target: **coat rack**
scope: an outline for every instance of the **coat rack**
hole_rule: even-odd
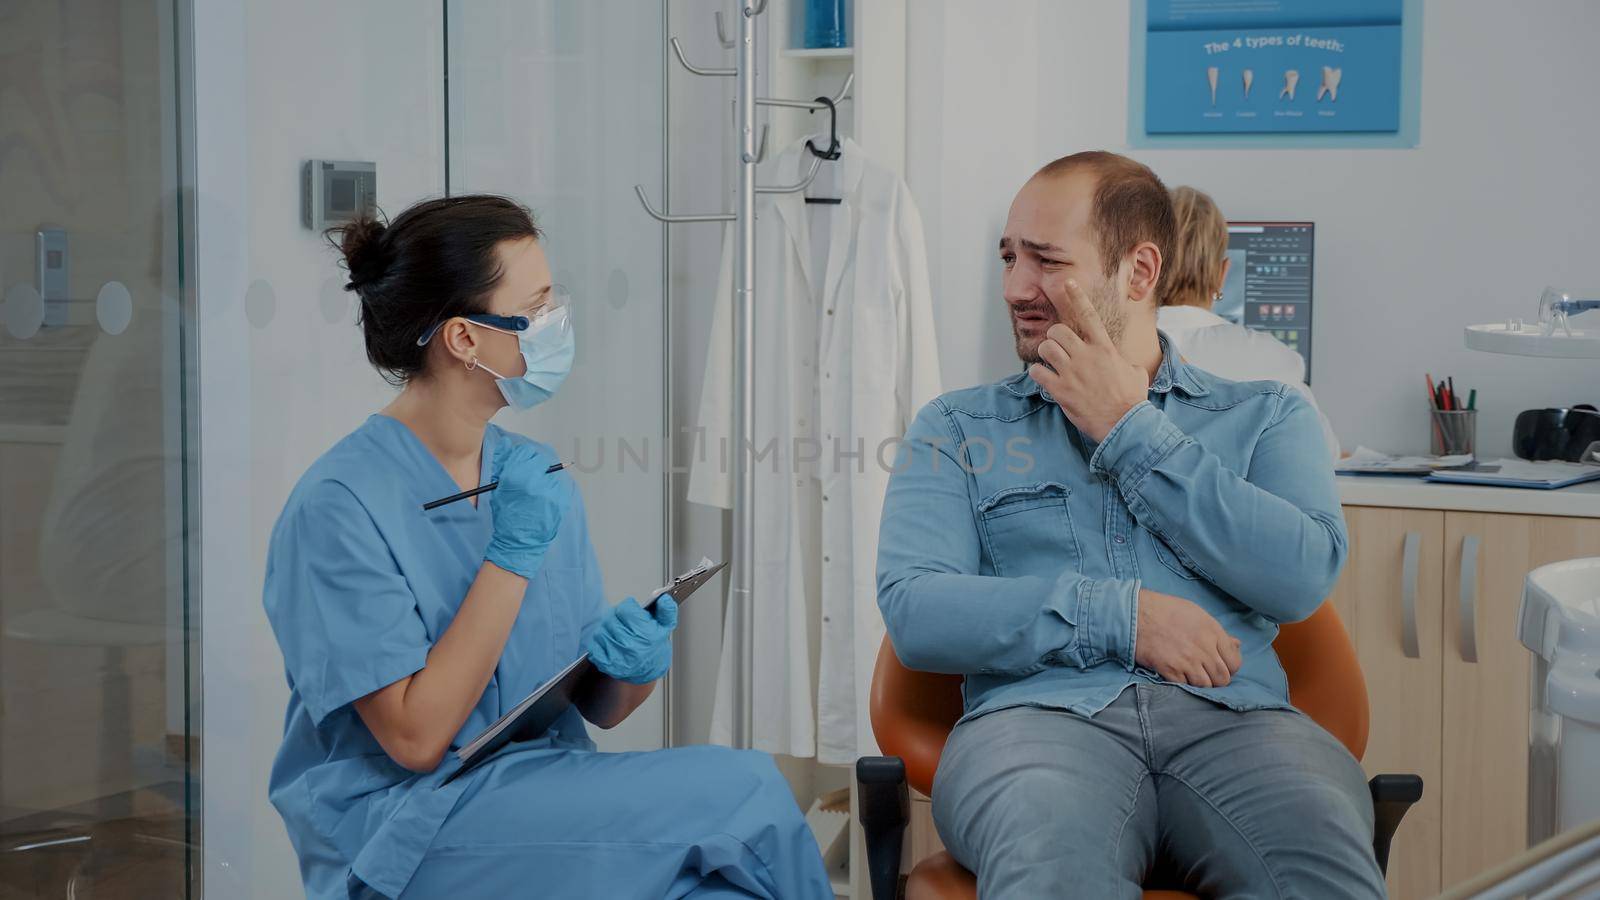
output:
[[[666,224],[735,222],[734,374],[733,423],[734,507],[728,615],[736,617],[740,637],[735,670],[738,674],[733,692],[735,744],[746,749],[753,745],[752,703],[754,623],[753,606],[754,483],[752,462],[745,454],[754,448],[754,368],[751,353],[755,331],[755,199],[757,194],[802,192],[815,180],[824,158],[814,155],[809,168],[797,183],[785,185],[757,185],[756,166],[765,156],[767,131],[763,127],[759,142],[755,131],[757,106],[817,111],[830,110],[847,98],[855,77],[852,72],[834,97],[808,101],[756,97],[755,19],[766,11],[768,0],[740,0],[739,31],[730,41],[721,12],[716,15],[717,36],[722,46],[737,50],[736,65],[728,69],[691,65],[676,36],[668,41],[675,56],[684,69],[697,76],[735,78],[735,132],[738,142],[738,184],[736,208],[731,213],[673,214],[653,207],[642,185],[635,185],[635,193],[648,215]]]

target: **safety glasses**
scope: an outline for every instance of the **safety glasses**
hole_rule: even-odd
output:
[[[1600,309],[1600,299],[1575,299],[1570,293],[1548,286],[1541,297],[1538,314],[1538,320],[1542,333],[1546,336],[1552,336],[1558,328],[1568,336],[1573,335],[1569,320],[1571,316],[1594,309]]]
[[[570,319],[567,314],[568,296],[565,288],[558,285],[551,290],[548,299],[520,314],[514,315],[474,314],[459,317],[473,323],[510,334],[519,334],[531,329],[537,331],[558,323],[562,327],[570,327]],[[450,319],[444,319],[431,326],[417,341],[418,346],[426,346]]]

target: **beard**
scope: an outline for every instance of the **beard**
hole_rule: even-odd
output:
[[[1039,345],[1045,340],[1044,331],[1061,321],[1057,315],[1054,306],[1046,300],[1027,306],[1010,306],[1008,310],[1012,315],[1011,323],[1013,328],[1016,351],[1023,364],[1044,363],[1038,352]],[[1091,303],[1097,312],[1112,343],[1119,346],[1126,328],[1127,316],[1127,306],[1116,293],[1112,280],[1108,279],[1095,286],[1086,289]],[[1020,313],[1041,314],[1047,319],[1036,332],[1024,334],[1014,315]]]

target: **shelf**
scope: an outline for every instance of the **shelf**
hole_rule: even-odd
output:
[[[849,47],[837,48],[805,49],[787,48],[781,51],[781,55],[785,58],[794,59],[849,59],[854,57],[854,47]]]
[[[1481,351],[1530,357],[1600,359],[1600,332],[1574,329],[1572,335],[1561,333],[1546,336],[1538,326],[1523,325],[1513,329],[1502,323],[1467,326],[1464,332],[1465,343],[1468,348]]]

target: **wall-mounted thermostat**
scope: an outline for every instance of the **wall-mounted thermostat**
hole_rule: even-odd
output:
[[[36,233],[36,284],[38,293],[44,304],[44,316],[42,324],[47,327],[58,327],[66,324],[69,299],[68,260],[68,234],[64,229],[52,227],[40,227]]]
[[[302,220],[305,227],[319,231],[356,218],[360,212],[376,209],[376,166],[374,162],[311,160],[304,163],[302,171]]]

